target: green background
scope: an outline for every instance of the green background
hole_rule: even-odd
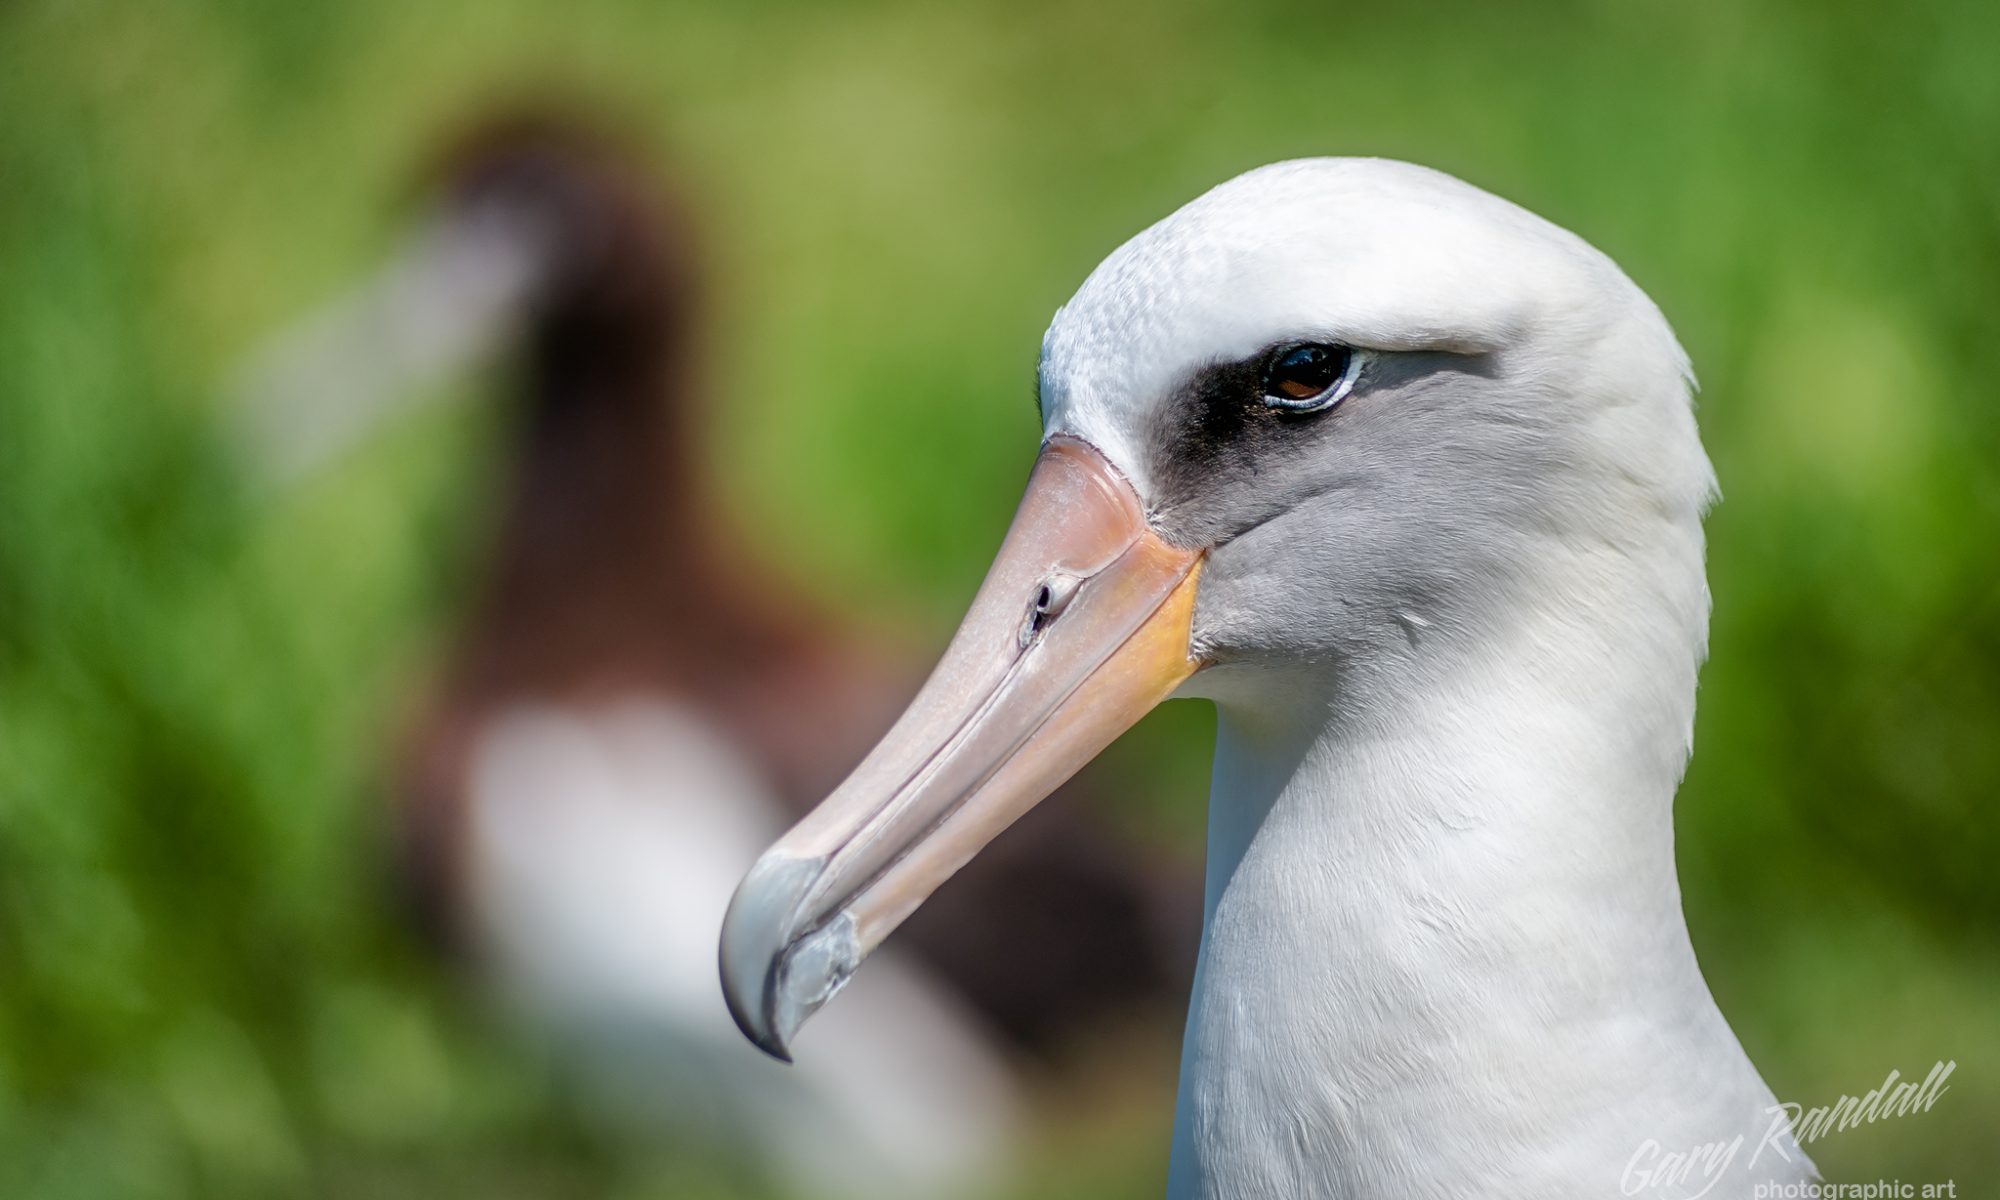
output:
[[[809,5],[360,0],[339,4],[17,2],[0,9],[0,1196],[701,1196],[729,1191],[727,1173],[671,1148],[637,1149],[592,1132],[536,1058],[504,1039],[397,924],[378,867],[382,747],[450,612],[490,423],[477,405],[440,408],[278,499],[240,487],[216,431],[228,380],[261,339],[354,280],[393,245],[418,163],[496,97],[580,96],[632,129],[704,212],[713,295],[714,455],[747,536],[854,618],[945,637],[998,539],[1036,443],[1031,368],[1047,317],[1105,251],[1208,185],[1265,160],[1315,153],[1392,154],[1453,171],[1579,231],[1620,261],[1674,321],[1702,376],[1700,419],[1727,498],[1709,522],[1716,619],[1678,845],[1693,934],[1721,1004],[1779,1096],[1814,1105],[1955,1059],[1952,1087],[1929,1113],[1831,1136],[1812,1150],[1832,1179],[1957,1180],[1960,1196],[2000,1191],[2000,571],[2000,414],[2000,8],[1987,0],[1372,5],[1312,8],[1055,3]],[[1023,1195],[1152,1196],[1162,1184],[1175,1031],[1121,1045],[1055,1098]],[[1209,716],[1171,705],[1111,753],[1132,779],[1124,819],[1189,843],[1198,836]]]

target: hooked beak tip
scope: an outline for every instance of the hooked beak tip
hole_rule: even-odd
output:
[[[800,930],[807,894],[824,871],[824,858],[801,858],[775,850],[762,856],[743,880],[732,899],[721,929],[719,963],[724,998],[738,1027],[753,1044],[777,1060],[791,1063],[790,1041],[800,1026],[843,985],[858,963],[851,920],[843,912],[817,928]]]

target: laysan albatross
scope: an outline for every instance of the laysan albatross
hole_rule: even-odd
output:
[[[1725,1179],[1669,1181],[1646,1194],[1749,1197],[1758,1182],[1810,1180],[1814,1168],[1773,1120],[1774,1100],[1712,999],[1690,946],[1673,860],[1672,800],[1687,759],[1708,615],[1701,518],[1716,489],[1692,414],[1690,365],[1659,310],[1602,252],[1529,212],[1433,170],[1382,160],[1320,159],[1265,166],[1214,189],[1117,249],[1053,318],[1038,366],[1045,441],[1014,523],[945,658],[911,708],[840,788],[761,858],[737,891],[720,941],[723,982],[742,1030],[774,1056],[895,926],[992,837],[1166,696],[1210,698],[1218,709],[1203,939],[1186,1031],[1168,1191],[1176,1199],[1627,1195],[1646,1146],[1691,1150],[1746,1139]]]

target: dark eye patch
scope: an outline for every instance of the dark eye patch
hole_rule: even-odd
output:
[[[1252,431],[1277,426],[1279,414],[1261,401],[1262,365],[1260,359],[1209,366],[1191,378],[1162,410],[1162,419],[1156,427],[1156,459],[1169,460],[1195,468],[1212,465],[1223,455],[1234,448]]]
[[[1272,356],[1297,343],[1281,343],[1248,360],[1210,365],[1194,373],[1158,406],[1145,438],[1149,509],[1160,532],[1178,545],[1211,545],[1308,494],[1338,486],[1371,463],[1423,461],[1421,447],[1446,439],[1480,412],[1472,381],[1498,379],[1503,371],[1502,356],[1437,350],[1370,351],[1354,378],[1346,401],[1302,411],[1270,406],[1264,393],[1265,373]],[[1401,438],[1403,449],[1385,457],[1384,445]]]
[[[1269,401],[1273,366],[1295,346],[1275,346],[1243,360],[1210,365],[1194,373],[1161,408],[1152,430],[1149,452],[1156,488],[1155,507],[1171,508],[1198,496],[1201,489],[1225,478],[1237,478],[1253,473],[1258,463],[1303,438],[1311,440],[1308,428],[1323,419],[1320,414],[1295,411]],[[1287,364],[1279,371],[1310,376],[1325,364]]]

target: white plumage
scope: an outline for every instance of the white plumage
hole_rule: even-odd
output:
[[[1320,662],[1215,666],[1182,689],[1220,702],[1203,952],[1187,1029],[1170,1196],[1183,1197],[1609,1196],[1644,1141],[1684,1148],[1766,1135],[1776,1105],[1710,997],[1686,933],[1673,861],[1672,801],[1688,751],[1708,614],[1699,519],[1715,487],[1691,417],[1687,360],[1657,309],[1602,253],[1528,212],[1431,170],[1375,160],[1315,160],[1264,167],[1217,188],[1115,251],[1057,316],[1046,338],[1042,374],[1048,430],[1090,440],[1147,495],[1152,467],[1137,432],[1176,378],[1283,338],[1321,338],[1372,352],[1504,356],[1493,386],[1463,389],[1461,420],[1567,426],[1565,474],[1538,474],[1499,455],[1473,465],[1536,497],[1537,529],[1505,529],[1534,555],[1524,575],[1455,581],[1467,593],[1505,597],[1505,619],[1425,653],[1426,628],[1467,623],[1454,609],[1414,613],[1399,638],[1380,645],[1360,631]],[[1808,1178],[1811,1167],[1787,1137],[1711,1195],[1749,1195],[1753,1181]],[[1234,553],[1283,572],[1298,530],[1275,523],[1236,535]],[[1450,476],[1469,465],[1443,453],[1399,462],[1445,504],[1475,502]],[[1338,591],[1353,577],[1305,575],[1262,594]],[[1450,524],[1465,537],[1484,537],[1490,513],[1458,512]],[[1291,618],[1316,622],[1320,598],[1305,594]],[[1394,521],[1355,489],[1366,520]],[[1454,570],[1491,569],[1469,555]]]
[[[1441,1200],[1452,1197],[1748,1196],[1814,1174],[1705,986],[1682,915],[1673,854],[1672,800],[1688,755],[1709,607],[1700,521],[1716,487],[1693,420],[1688,362],[1658,309],[1605,255],[1529,212],[1434,171],[1378,160],[1321,159],[1266,166],[1216,188],[1114,251],[1053,319],[1040,362],[1045,447],[1019,516],[946,661],[904,721],[819,810],[767,852],[739,890],[723,935],[724,980],[743,1030],[773,1052],[936,880],[1169,689],[1218,705],[1202,952],[1187,1024],[1168,1193],[1176,1200]],[[1718,1173],[1666,1179],[1633,1167],[1712,1147]]]

